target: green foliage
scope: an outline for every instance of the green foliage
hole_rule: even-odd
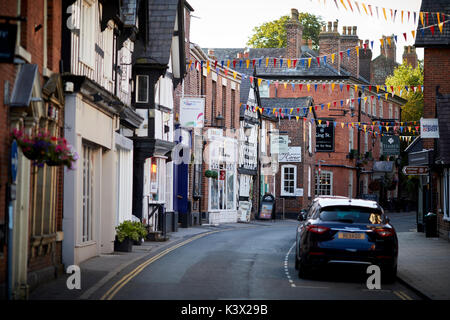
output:
[[[414,69],[410,65],[405,62],[394,70],[394,74],[386,79],[386,85],[396,87],[400,86],[404,87],[405,85],[412,86],[419,86],[423,85],[423,64],[420,60],[418,67]],[[424,99],[423,101],[423,93],[420,89],[415,92],[409,89],[407,93],[404,89],[403,91],[402,98],[409,100],[402,109],[402,117],[401,121],[419,121],[423,114]]]
[[[127,220],[116,226],[116,235],[119,242],[122,242],[125,238],[129,238],[136,241],[140,240],[141,238],[145,238],[147,234],[147,231],[145,227],[142,223],[137,221],[135,222],[129,221]]]
[[[290,16],[283,16],[276,20],[264,23],[262,25],[258,26],[253,29],[253,36],[252,34],[246,44],[254,48],[281,48],[286,46],[286,31],[285,24],[290,20]],[[303,28],[303,39],[307,40],[311,39],[313,43],[313,49],[318,49],[319,35],[321,28],[324,24],[320,16],[319,17],[308,13],[299,13],[299,20]]]

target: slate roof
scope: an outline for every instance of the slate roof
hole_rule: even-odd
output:
[[[283,79],[288,79],[293,77],[300,78],[335,78],[348,77],[351,75],[346,70],[341,68],[341,74],[329,64],[324,64],[322,58],[319,66],[316,59],[317,53],[306,46],[302,46],[302,54],[300,58],[304,59],[303,62],[299,61],[297,63],[296,68],[287,68],[286,50],[285,48],[247,48],[249,55],[248,59],[255,60],[256,76],[261,77]],[[252,63],[250,63],[249,69],[246,68],[246,59],[238,59],[237,54],[246,50],[246,48],[212,48],[216,57],[219,62],[229,60],[235,60],[237,61],[235,70],[239,72],[246,72],[245,70],[251,70],[248,72],[253,73]],[[307,58],[312,58],[310,67],[308,69]],[[280,67],[280,59],[283,59],[283,67]],[[273,58],[278,58],[275,67]],[[270,58],[266,68],[266,58]],[[243,60],[242,65],[239,65],[240,60]],[[206,52],[209,49],[202,49]],[[234,67],[231,63],[229,67]]]
[[[423,29],[422,23],[419,21],[416,33],[415,47],[428,47],[435,46],[439,47],[444,46],[450,46],[450,23],[449,19],[450,11],[450,0],[422,0],[420,11],[425,12],[430,12],[428,17],[429,21],[425,26],[434,25],[434,35],[432,35],[430,28]],[[445,20],[442,35],[439,30],[437,16],[436,14],[437,12],[446,14]],[[442,23],[442,18],[440,20]]]
[[[151,63],[162,65],[167,65],[169,61],[173,35],[175,26],[175,22],[177,14],[177,7],[179,0],[148,0],[148,19],[146,28],[147,38],[149,40],[142,44],[142,40],[135,42],[135,49],[134,60],[140,58],[145,58],[149,59]]]

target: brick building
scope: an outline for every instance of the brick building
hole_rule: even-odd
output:
[[[450,26],[447,22],[443,27],[442,33],[438,31],[432,34],[430,28],[422,29],[418,26],[415,47],[424,47],[424,109],[423,118],[438,118],[439,130],[439,139],[425,138],[421,140],[423,149],[422,153],[429,161],[420,164],[429,165],[431,173],[428,181],[423,181],[431,192],[424,194],[425,214],[430,211],[438,214],[438,223],[439,237],[450,239],[450,141],[449,137],[450,131],[450,85],[447,72],[450,66]],[[450,5],[448,1],[442,0],[437,1],[423,0],[420,11],[425,12],[431,12],[428,24],[438,29],[438,19],[435,13],[450,14]]]
[[[0,81],[2,88],[0,92],[0,100],[2,105],[0,117],[0,134],[2,143],[0,145],[0,205],[4,208],[10,208],[11,216],[5,217],[5,210],[1,210],[0,219],[2,234],[0,241],[0,286],[6,290],[1,290],[0,296],[6,295],[11,299],[22,299],[27,297],[29,292],[39,284],[53,278],[62,271],[61,255],[62,225],[63,167],[46,165],[36,166],[27,158],[19,147],[16,165],[17,175],[13,182],[10,167],[10,154],[13,142],[9,132],[14,129],[21,130],[27,134],[34,135],[41,131],[48,131],[52,137],[61,138],[64,133],[64,98],[59,68],[61,47],[61,1],[18,1],[8,0],[1,3],[0,12],[1,17],[17,17],[25,19],[13,19],[5,22],[16,26],[17,30],[9,35],[14,37],[14,59],[9,63],[0,63]],[[8,228],[7,221],[13,225],[12,229]],[[2,49],[6,43],[1,43]]]

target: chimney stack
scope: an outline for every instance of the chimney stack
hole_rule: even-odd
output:
[[[322,31],[319,35],[319,56],[333,54],[334,52],[335,56],[334,63],[330,62],[326,62],[333,66],[336,70],[340,70],[340,61],[338,53],[341,49],[340,40],[340,36],[338,32],[338,21],[332,22],[331,21],[327,23],[328,29],[324,26]]]
[[[418,59],[416,51],[416,48],[413,46],[404,46],[404,52],[402,57],[403,61],[407,61],[405,62],[413,67],[411,68],[416,68],[418,65]]]
[[[355,48],[360,45],[360,43],[357,34],[357,26],[348,26],[343,28],[344,32],[340,39],[340,43],[341,47],[340,51],[344,51],[344,57],[342,63],[342,67],[343,67],[354,76],[357,77],[359,76],[359,58],[357,57]],[[347,51],[350,50],[350,59],[348,58]]]
[[[297,9],[293,8],[291,10],[291,16],[289,20],[286,24],[286,57],[289,59],[298,59],[301,55],[301,49],[303,34],[303,28],[299,21],[299,14]]]

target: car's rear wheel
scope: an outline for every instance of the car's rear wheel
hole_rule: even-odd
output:
[[[305,264],[300,261],[299,260],[298,271],[299,269],[298,274],[299,278],[304,279],[308,278],[309,277],[311,272],[310,267],[306,266]]]

